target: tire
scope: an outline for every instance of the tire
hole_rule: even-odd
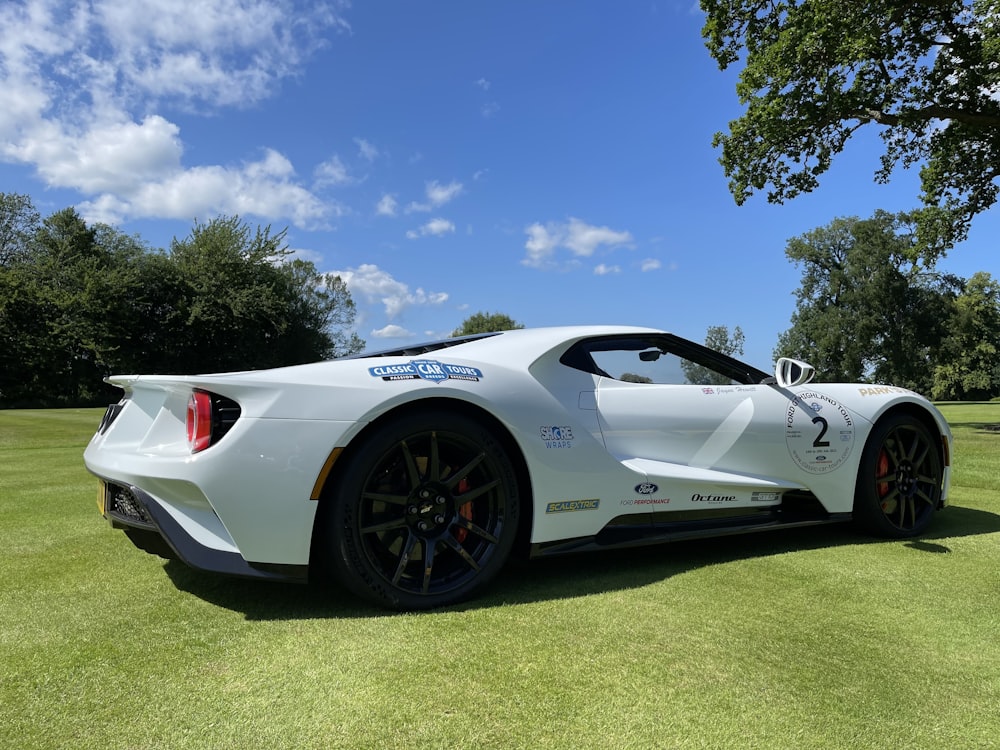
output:
[[[375,430],[351,455],[349,467],[338,481],[328,524],[332,571],[345,587],[375,604],[401,610],[423,610],[463,601],[487,584],[506,563],[517,533],[519,506],[517,481],[513,465],[495,435],[483,425],[464,415],[436,412],[419,412],[393,419]]]
[[[877,423],[868,439],[860,465],[854,505],[854,519],[863,531],[887,538],[906,538],[918,535],[928,527],[939,504],[943,479],[942,463],[936,439],[922,422],[909,414],[896,414]]]

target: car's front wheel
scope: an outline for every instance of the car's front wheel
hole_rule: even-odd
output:
[[[518,489],[514,467],[492,430],[461,414],[421,412],[402,416],[380,426],[350,453],[351,463],[337,483],[328,525],[333,572],[351,590],[374,603],[398,609],[425,609],[454,603],[467,598],[494,577],[509,556],[516,535],[519,509]]]
[[[889,538],[905,538],[920,534],[927,528],[940,501],[943,476],[942,463],[936,440],[924,424],[911,415],[897,414],[881,421],[874,427],[866,445],[860,466],[854,508],[855,521],[866,531]]]

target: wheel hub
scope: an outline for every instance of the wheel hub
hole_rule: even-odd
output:
[[[917,483],[915,473],[912,464],[908,461],[904,461],[899,464],[896,473],[896,478],[897,486],[901,494],[907,497],[912,496],[915,492]]]
[[[423,537],[431,537],[439,535],[451,525],[453,515],[452,511],[454,504],[450,495],[443,487],[437,486],[425,485],[420,487],[411,495],[406,512],[406,522],[412,531]]]

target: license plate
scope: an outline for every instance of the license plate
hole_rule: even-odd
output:
[[[103,480],[99,480],[98,490],[97,505],[102,516],[105,515],[106,509],[107,485]]]

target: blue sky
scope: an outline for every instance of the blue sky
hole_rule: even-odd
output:
[[[815,193],[775,207],[759,195],[737,208],[729,193],[711,136],[740,114],[734,71],[720,72],[701,42],[702,15],[693,0],[568,0],[316,2],[305,0],[90,0],[3,0],[0,20],[0,191],[29,194],[43,215],[72,205],[89,221],[105,221],[160,248],[189,233],[194,223],[225,214],[287,231],[289,248],[345,279],[358,306],[357,331],[373,349],[446,335],[477,311],[502,312],[529,326],[601,323],[649,325],[701,340],[710,325],[742,326],[748,361],[768,370],[778,334],[788,327],[800,274],[783,256],[787,240],[843,216],[868,217],[877,207],[895,212],[916,207],[917,174],[899,171],[887,187],[873,183],[880,143],[874,130],[853,141]],[[1000,224],[995,210],[977,220],[970,238],[938,267],[965,276],[982,269],[1000,277],[995,251]]]

